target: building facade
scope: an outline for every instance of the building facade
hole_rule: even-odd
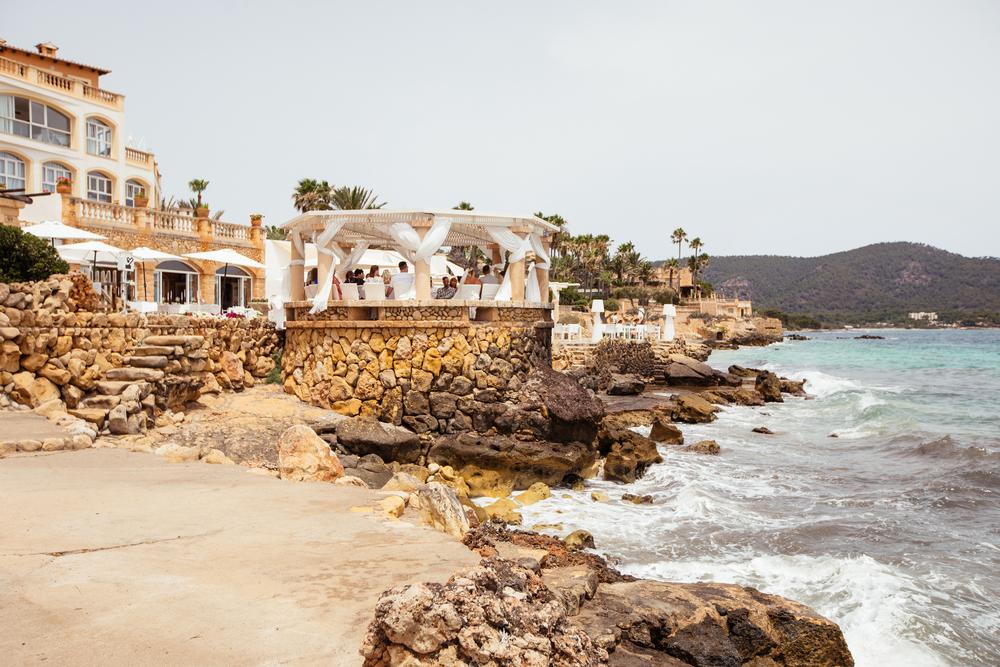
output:
[[[34,51],[16,47],[0,39],[0,189],[51,194],[32,198],[32,204],[15,207],[9,200],[0,222],[18,225],[54,220],[103,235],[109,244],[127,251],[142,246],[177,255],[228,248],[263,263],[263,237],[259,215],[248,226],[210,219],[205,211],[160,210],[160,175],[154,154],[126,146],[124,95],[100,88],[100,78],[110,71],[58,57],[56,46],[47,43],[37,44]],[[185,259],[137,265],[130,299],[182,306],[189,304],[249,305],[250,300],[264,296],[264,272]],[[107,275],[113,267],[99,267]]]

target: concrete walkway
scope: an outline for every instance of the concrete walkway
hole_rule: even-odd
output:
[[[0,461],[0,655],[5,664],[115,665],[294,664],[360,665],[358,649],[379,593],[390,586],[419,581],[443,581],[456,570],[474,564],[479,557],[446,535],[407,523],[351,512],[349,507],[368,504],[378,495],[373,491],[318,483],[294,483],[252,474],[244,467],[165,463],[157,456],[111,449],[13,456]]]

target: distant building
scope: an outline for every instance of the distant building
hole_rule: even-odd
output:
[[[909,318],[916,321],[920,321],[935,322],[938,320],[938,316],[936,312],[909,312]]]

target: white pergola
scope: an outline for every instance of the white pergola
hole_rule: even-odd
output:
[[[314,308],[320,302],[325,305],[333,275],[338,266],[352,266],[368,248],[392,249],[400,253],[414,265],[416,300],[430,300],[431,286],[430,258],[443,246],[460,247],[475,246],[491,249],[494,263],[502,262],[502,251],[510,252],[508,271],[504,285],[509,281],[509,302],[525,302],[526,260],[533,260],[533,278],[537,280],[540,301],[547,303],[549,298],[549,266],[548,247],[551,236],[559,228],[535,216],[514,215],[455,210],[341,210],[305,212],[282,225],[291,241],[290,294],[292,302],[305,300],[303,277],[305,241],[316,243],[320,289],[314,301]]]

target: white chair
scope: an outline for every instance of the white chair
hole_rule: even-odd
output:
[[[360,299],[360,296],[357,284],[351,283],[341,283],[341,290],[343,295],[343,299],[346,301],[354,300],[355,301]]]
[[[410,300],[415,299],[415,275],[407,272],[408,273],[398,273],[392,276],[391,283],[393,290],[393,300]]]
[[[479,300],[481,289],[484,286],[477,284],[469,284],[471,285],[462,284],[460,288],[457,298],[463,300]]]
[[[386,296],[386,287],[384,283],[380,278],[379,280],[366,281],[364,288],[365,288],[365,298],[368,300],[385,300]]]
[[[500,284],[495,283],[482,284],[481,300],[494,300],[500,288]]]

